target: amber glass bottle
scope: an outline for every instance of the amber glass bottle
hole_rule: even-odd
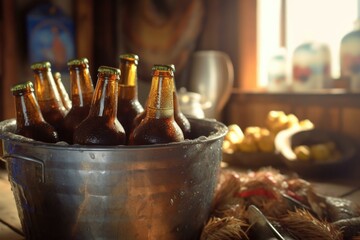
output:
[[[52,125],[55,128],[59,135],[60,140],[64,139],[63,138],[63,126],[62,124],[67,112],[62,102],[53,77],[51,70],[51,64],[48,62],[41,62],[30,65],[32,69],[34,73],[35,83],[35,94],[45,121]]]
[[[54,143],[58,141],[58,135],[55,129],[49,124],[45,121],[42,115],[36,98],[34,94],[34,90],[32,82],[28,81],[29,82],[14,85],[11,89],[12,93],[15,97],[16,117],[16,133],[25,137],[34,139],[34,140],[46,142],[50,143]]]
[[[130,137],[130,144],[135,145],[142,145],[166,143],[184,141],[184,136],[182,130],[176,122],[174,118],[173,96],[174,82],[174,73],[171,65],[154,65],[153,70],[152,81],[149,96],[147,102],[146,116],[136,128],[135,128]]]
[[[120,56],[120,65],[121,75],[119,84],[118,103],[118,110],[117,115],[120,122],[124,128],[127,135],[127,143],[131,130],[132,132],[134,118],[139,114],[145,110],[140,103],[138,99],[137,78],[137,67],[139,59],[137,55],[133,54],[124,54]]]
[[[186,117],[181,111],[179,105],[176,89],[175,79],[174,81],[173,100],[174,112],[174,116],[175,120],[183,132],[185,138],[190,139],[191,137],[191,125],[189,121]],[[133,128],[134,128],[139,125],[141,121],[145,118],[146,114],[146,110],[144,112],[139,114],[134,118],[133,123]],[[169,66],[171,66],[175,73],[175,67],[173,64]]]
[[[71,109],[72,105],[72,103],[67,92],[65,87],[62,81],[61,77],[61,73],[59,72],[55,72],[54,75],[54,79],[58,90],[60,95],[61,100],[64,106],[67,111]]]
[[[126,138],[125,131],[117,117],[118,89],[118,83],[120,76],[120,70],[116,68],[101,66],[98,70],[98,78],[89,113],[85,120],[81,122],[75,130],[73,140],[74,144],[89,145],[121,145],[125,144]]]
[[[88,116],[91,104],[94,89],[91,76],[89,71],[88,58],[82,58],[80,59],[75,59],[68,61],[68,65],[70,74],[71,94],[72,102],[72,107],[66,116],[64,120],[64,125],[65,137],[64,141],[69,142],[67,143],[72,144],[73,140],[73,136],[75,128]]]

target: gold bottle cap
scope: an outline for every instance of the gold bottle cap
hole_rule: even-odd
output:
[[[139,57],[139,56],[135,54],[128,53],[126,54],[122,54],[119,56],[120,60],[125,60],[132,61],[137,65],[138,65]]]
[[[13,93],[25,90],[33,92],[34,91],[34,87],[32,82],[31,81],[27,81],[27,82],[16,84],[11,88],[11,92],[13,92]]]
[[[102,74],[110,75],[114,75],[112,74],[119,76],[120,76],[121,71],[119,70],[121,69],[105,66],[101,66],[98,68],[98,72]]]
[[[175,71],[175,65],[174,64],[170,64],[170,65],[173,70],[174,73]]]
[[[67,62],[68,67],[69,66],[78,65],[83,65],[87,66],[89,62],[87,58],[81,58],[77,59],[73,59]]]
[[[55,72],[54,75],[55,80],[61,79],[61,73],[59,72]]]
[[[167,65],[163,65],[155,64],[152,69],[152,71],[171,71],[173,74],[175,71],[175,65],[173,64]]]
[[[45,61],[43,62],[38,62],[31,65],[31,69],[34,70],[47,68],[51,68],[51,63],[49,61]]]

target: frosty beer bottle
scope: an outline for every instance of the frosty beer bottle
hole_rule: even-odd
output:
[[[98,78],[89,113],[87,117],[75,130],[73,140],[74,144],[89,145],[121,145],[125,144],[126,138],[125,131],[117,117],[118,89],[118,83],[120,75],[120,69],[104,66],[98,68]]]
[[[34,94],[34,90],[32,82],[28,81],[29,82],[14,85],[11,89],[12,93],[15,97],[16,117],[16,133],[25,137],[40,141],[51,143],[59,142],[58,135],[54,128],[49,124],[45,121],[42,115],[36,98]]]
[[[34,73],[35,83],[35,94],[45,121],[52,125],[55,128],[59,135],[60,140],[64,139],[62,136],[63,130],[62,123],[67,112],[62,102],[53,77],[51,70],[51,66],[50,62],[39,62],[31,65],[31,69],[32,69]]]
[[[66,90],[61,78],[61,73],[59,72],[55,72],[54,75],[54,79],[58,90],[60,95],[61,100],[66,110],[68,111],[71,109],[72,105],[72,103]]]
[[[117,115],[120,122],[124,128],[127,135],[127,141],[132,130],[134,118],[139,114],[144,111],[143,107],[138,100],[137,79],[137,67],[139,59],[137,55],[133,54],[124,54],[120,56],[120,67],[121,73],[119,86],[118,101],[118,110]]]
[[[153,69],[152,81],[149,96],[147,102],[146,116],[136,128],[135,128],[130,137],[130,144],[137,145],[142,145],[164,143],[184,141],[184,136],[182,131],[174,118],[173,96],[174,82],[174,73],[171,65],[154,65]]]
[[[175,120],[183,132],[185,138],[190,138],[191,130],[191,125],[189,121],[183,113],[181,112],[177,96],[175,80],[174,81],[173,100],[174,112],[174,116]],[[139,125],[141,121],[145,118],[146,114],[146,109],[144,112],[137,115],[133,121],[133,128],[134,128]],[[175,67],[172,63],[170,66],[173,68],[173,69],[175,73]]]
[[[88,58],[82,58],[80,59],[75,59],[68,61],[68,65],[70,74],[70,81],[71,91],[72,107],[66,116],[64,120],[64,140],[70,144],[72,144],[73,140],[73,136],[75,128],[88,116],[91,104],[94,89],[91,76],[89,71]]]

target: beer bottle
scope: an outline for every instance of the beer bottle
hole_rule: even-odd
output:
[[[133,54],[124,54],[120,56],[120,69],[121,73],[119,86],[118,101],[118,110],[117,115],[120,122],[124,128],[127,135],[127,143],[128,141],[129,135],[132,130],[134,118],[139,114],[144,111],[143,107],[138,100],[137,79],[137,67],[139,59],[137,55]]]
[[[66,116],[64,120],[64,132],[65,139],[63,140],[72,145],[73,140],[73,136],[75,128],[88,116],[91,104],[94,89],[91,77],[89,70],[88,59],[86,58],[82,58],[80,59],[75,59],[68,61],[68,65],[70,74],[71,96],[72,102],[72,107]]]
[[[61,73],[59,72],[55,72],[54,75],[54,79],[58,90],[60,95],[61,100],[66,110],[68,111],[71,109],[72,105],[72,103],[66,90],[61,78]]]
[[[174,116],[175,120],[183,132],[184,136],[184,137],[189,139],[191,134],[191,125],[189,121],[186,117],[181,111],[179,105],[176,89],[175,82],[174,80],[173,100],[174,112]],[[145,111],[137,115],[133,121],[133,128],[134,128],[139,125],[141,121],[145,118],[146,114],[146,109]],[[169,66],[171,66],[175,73],[175,67],[173,64]]]
[[[120,69],[104,66],[98,68],[98,78],[93,97],[89,113],[85,120],[81,122],[75,130],[73,140],[74,144],[89,145],[120,145],[125,144],[126,138],[124,129],[117,117],[118,89],[118,83],[120,76]]]
[[[182,130],[176,122],[174,118],[173,96],[174,82],[174,73],[172,65],[154,65],[153,68],[152,81],[150,91],[147,102],[146,116],[136,128],[135,128],[130,137],[130,144],[135,145],[142,145],[175,142],[179,142],[184,140],[184,136]]]
[[[63,121],[67,112],[62,102],[54,80],[53,76],[51,72],[51,66],[50,62],[39,62],[31,65],[31,69],[32,69],[34,73],[35,83],[35,94],[45,121],[52,125],[55,128],[59,135],[60,140],[64,139],[62,135],[63,131]]]
[[[57,133],[53,127],[45,121],[40,110],[40,108],[34,93],[33,83],[29,81],[24,83],[14,85],[11,89],[12,93],[15,98],[16,116],[16,134],[39,141],[54,143],[59,141]]]

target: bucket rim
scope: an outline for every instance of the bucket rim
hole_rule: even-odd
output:
[[[194,139],[187,139],[181,142],[176,142],[163,144],[143,145],[136,145],[132,146],[128,145],[106,146],[97,146],[77,145],[61,144],[61,142],[57,143],[47,143],[39,141],[35,141],[31,139],[18,135],[8,129],[15,129],[16,124],[16,120],[14,119],[8,119],[0,122],[0,139],[4,142],[10,142],[18,144],[39,147],[46,149],[52,149],[72,151],[87,151],[91,150],[102,151],[118,151],[129,150],[136,151],[156,149],[170,149],[180,146],[178,145],[184,146],[203,143],[209,143],[217,140],[225,136],[228,130],[227,126],[223,123],[218,121],[215,119],[206,119],[188,118],[190,123],[194,123],[198,122],[212,127],[209,136],[200,136]]]

